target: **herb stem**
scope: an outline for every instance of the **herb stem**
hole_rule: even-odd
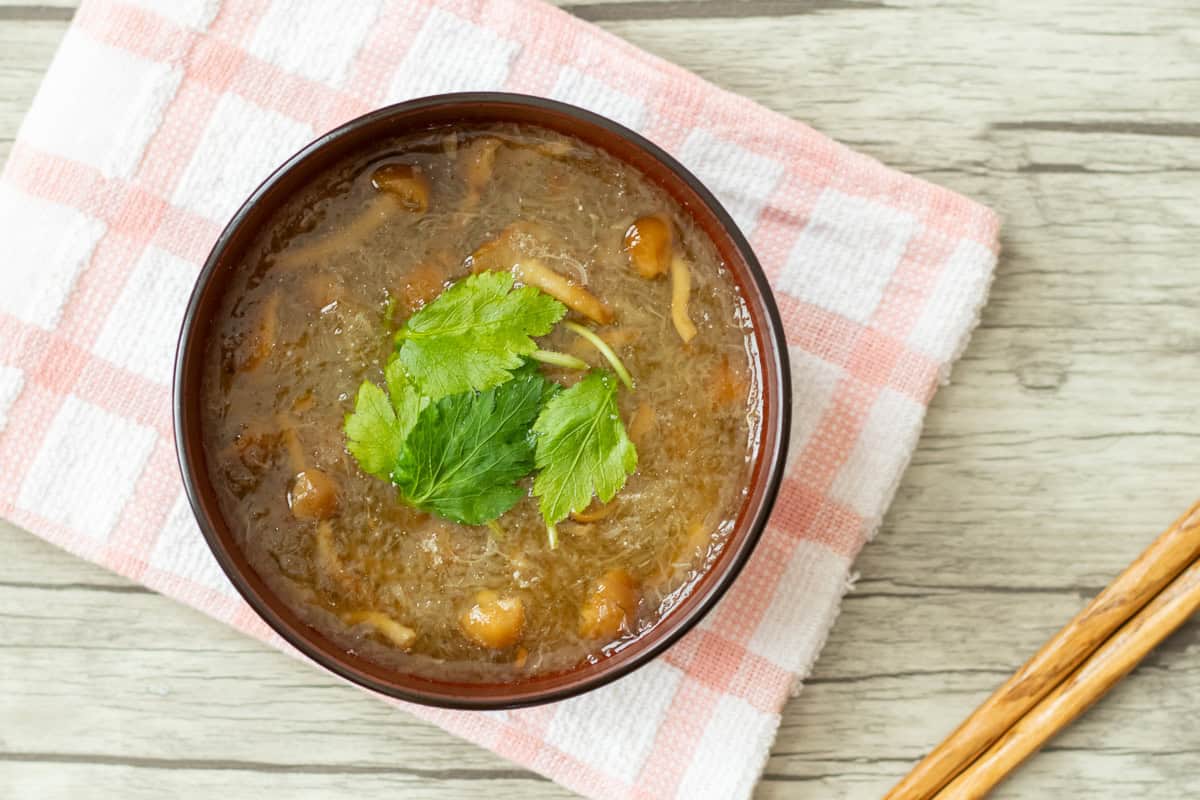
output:
[[[548,543],[551,550],[557,549],[559,541],[557,529],[555,524],[547,524]]]
[[[537,361],[555,366],[571,369],[582,370],[586,370],[589,365],[584,361],[574,356],[556,351],[539,350],[533,352],[530,357]]]
[[[593,331],[580,324],[566,320],[563,324],[570,330],[584,338],[598,350],[610,364],[621,380],[631,391],[635,388],[633,380],[630,374],[616,354],[608,344]]]
[[[504,537],[504,531],[496,519],[486,521],[486,525],[494,536],[498,538]]]

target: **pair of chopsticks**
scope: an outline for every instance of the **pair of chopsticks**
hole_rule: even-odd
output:
[[[1200,607],[1200,506],[1198,502],[1147,548],[1138,559],[1099,594],[885,796],[885,800],[962,800],[983,797],[1029,756],[1094,703]]]

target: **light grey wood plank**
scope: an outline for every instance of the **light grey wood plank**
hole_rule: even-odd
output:
[[[729,19],[755,17],[769,17],[773,18],[837,12],[878,10],[887,8],[884,3],[871,0],[652,0],[603,0],[599,2],[562,2],[556,0],[555,4],[583,19],[599,23],[624,21],[715,19]]]
[[[63,21],[71,19],[79,4],[78,0],[51,0],[39,3],[23,3],[12,0],[0,0],[0,20],[25,22],[32,21]]]
[[[1162,0],[1145,4],[976,0],[945,5],[887,0],[882,8],[832,8],[839,4],[754,2],[721,8],[677,0],[650,7],[621,1],[572,4],[610,31],[903,169],[992,203],[1005,217],[1004,254],[981,330],[931,409],[921,444],[883,529],[858,562],[861,578],[805,690],[789,707],[758,795],[767,798],[876,797],[1142,548],[1195,494],[1200,426],[1195,242],[1200,220],[1200,68],[1194,4]],[[172,603],[0,524],[0,614],[9,615],[0,626],[0,649],[0,753],[35,756],[0,762],[0,785],[38,796],[100,794],[206,796],[233,776],[252,793],[280,787],[300,797],[392,791],[419,797],[497,796],[562,797],[564,791]],[[996,794],[1006,798],[1190,796],[1200,791],[1199,628],[1194,621]],[[65,11],[36,22],[10,19],[12,2],[0,2],[0,159],[65,28]],[[260,774],[241,763],[314,766],[316,771]],[[712,18],[744,12],[785,14],[776,18]],[[402,771],[416,763],[438,775]]]
[[[532,796],[560,798],[573,796],[552,784],[534,783],[524,776],[498,776],[484,783],[450,776],[436,779],[400,770],[318,772],[289,769],[247,770],[234,763],[210,768],[185,765],[164,768],[151,761],[134,765],[65,760],[54,762],[10,762],[5,764],[6,784],[15,796],[52,800],[76,800],[82,786],[93,797],[119,797],[131,800],[159,800],[164,797],[281,797],[318,800],[355,795],[369,797],[401,797],[416,800],[455,800],[484,796],[498,800],[525,800]]]

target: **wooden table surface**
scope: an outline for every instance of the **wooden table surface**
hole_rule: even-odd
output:
[[[1002,255],[990,303],[966,355],[932,406],[920,445],[880,534],[859,559],[860,578],[803,693],[788,704],[758,798],[876,798],[1200,494],[1200,9],[1195,0],[961,1],[867,0],[634,0],[568,5],[569,10],[721,85],[807,123],[890,164],[973,196],[999,209],[1005,220]],[[572,796],[557,785],[404,714],[200,615],[0,523],[0,797],[199,798],[238,786],[237,796],[539,799]],[[1145,798],[1200,795],[1200,621],[1193,621],[995,794],[1007,798]],[[0,0],[0,161],[72,16],[72,5],[16,5]]]

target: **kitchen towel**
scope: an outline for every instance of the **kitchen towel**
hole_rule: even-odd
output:
[[[793,371],[794,415],[789,467],[771,523],[737,584],[701,625],[658,661],[599,691],[554,705],[493,714],[399,706],[584,794],[600,798],[741,798],[750,795],[767,757],[784,704],[810,670],[835,619],[855,554],[876,530],[916,444],[927,404],[969,337],[987,293],[996,258],[998,221],[991,211],[949,191],[891,170],[804,126],[727,92],[537,0],[177,0],[84,1],[24,122],[0,181],[0,426],[0,515],[77,554],[286,649],[237,596],[207,551],[183,494],[174,454],[169,396],[177,328],[196,273],[225,221],[272,168],[316,135],[363,112],[406,98],[457,90],[504,90],[549,96],[592,109],[639,131],[675,155],[712,189],[750,239],[774,287],[785,324]]]

